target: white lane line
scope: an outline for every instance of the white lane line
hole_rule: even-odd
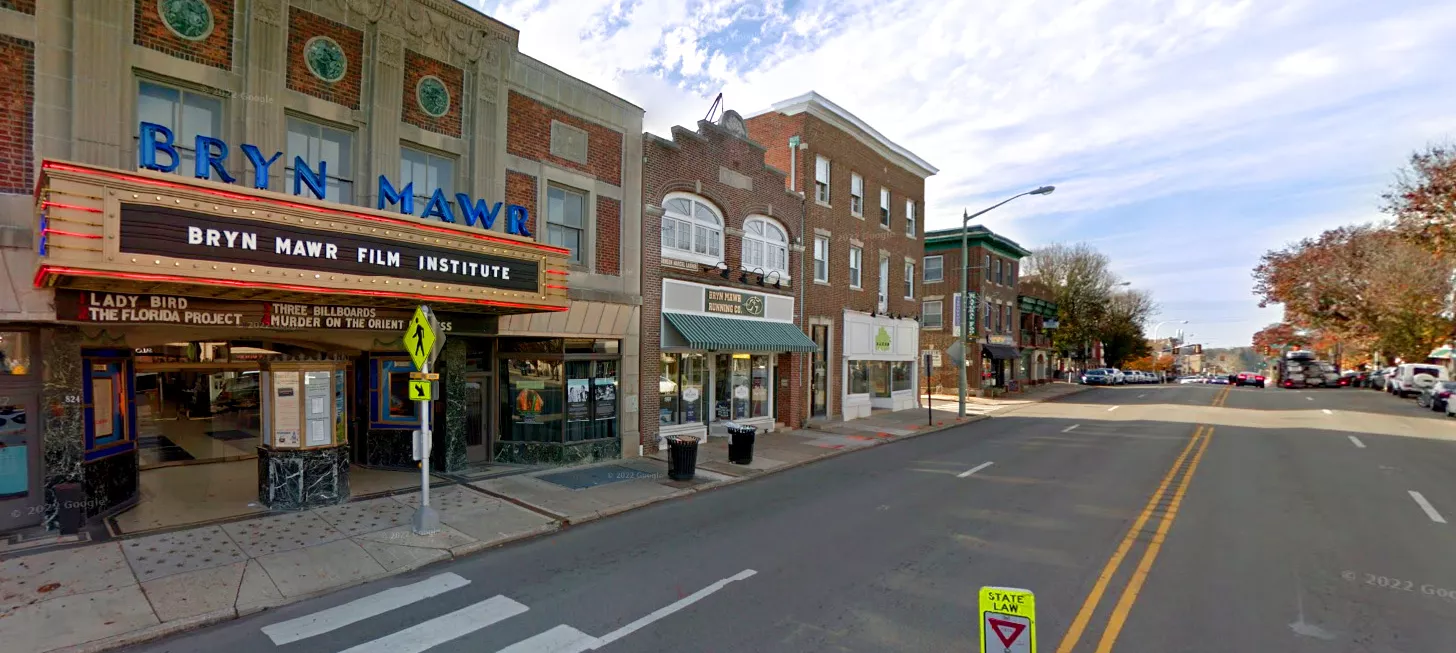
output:
[[[1069,432],[1078,428],[1079,424],[1074,424],[1062,430],[1063,434]]]
[[[683,609],[721,589],[729,583],[746,579],[756,574],[755,570],[747,569],[733,576],[717,581],[709,586],[622,627],[600,638],[598,644],[592,648],[598,648],[630,634],[656,621]]]
[[[1108,412],[1114,411],[1121,407],[1116,405],[1107,409]]]
[[[1137,398],[1143,398],[1147,396],[1146,394],[1141,394],[1137,396],[1139,397]]]
[[[1411,496],[1433,522],[1440,523],[1447,523],[1445,519],[1427,500],[1420,492],[1413,491],[1408,491]]]
[[[549,630],[500,650],[498,653],[578,653],[592,649],[600,644],[599,639],[567,625],[559,625]]]
[[[1366,446],[1360,439],[1353,435],[1349,435],[1348,438],[1357,448],[1366,448]]]
[[[505,596],[498,595],[489,599],[393,633],[387,636],[347,649],[344,653],[420,653],[434,647],[461,637],[527,611],[528,607]]]
[[[1314,401],[1314,398],[1309,396],[1306,396],[1305,398],[1310,401]]]
[[[1333,411],[1329,409],[1322,409],[1322,413],[1329,415],[1333,415]]]
[[[329,632],[410,604],[468,585],[471,581],[453,573],[445,573],[408,585],[393,588],[302,617],[265,626],[261,630],[277,645],[283,645]]]
[[[959,478],[965,478],[970,476],[975,473],[992,465],[994,463],[989,461],[956,475]]]

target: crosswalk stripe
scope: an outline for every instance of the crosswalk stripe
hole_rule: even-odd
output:
[[[592,649],[601,643],[599,639],[567,625],[560,625],[501,650],[497,653],[578,653]]]
[[[527,611],[528,607],[505,596],[498,595],[489,599],[346,650],[344,653],[419,653]]]
[[[261,630],[278,646],[329,632],[401,607],[468,585],[471,581],[453,573],[446,573],[437,575],[413,584],[393,588],[302,617],[265,626]]]

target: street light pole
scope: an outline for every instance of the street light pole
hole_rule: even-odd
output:
[[[974,315],[968,295],[969,248],[968,243],[968,225],[971,220],[1025,195],[1045,195],[1053,192],[1056,187],[1048,185],[1018,194],[974,214],[966,214],[964,210],[962,227],[960,288],[962,329],[959,338],[963,353],[962,360],[958,370],[958,416],[962,418],[966,417],[966,402],[968,386],[967,369],[970,358],[970,323],[969,316]]]

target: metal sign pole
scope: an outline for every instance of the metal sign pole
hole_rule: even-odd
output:
[[[432,534],[439,531],[439,515],[429,504],[429,485],[430,455],[432,442],[431,427],[431,400],[422,400],[417,402],[420,415],[421,451],[421,503],[413,517],[413,533],[420,535]],[[422,367],[422,372],[428,374],[431,366],[427,361]]]
[[[931,372],[932,354],[925,354],[924,359],[926,374],[927,408],[927,426],[933,425],[932,399],[931,388]]]

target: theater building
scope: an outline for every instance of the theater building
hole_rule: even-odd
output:
[[[520,465],[556,465],[638,454],[640,262],[621,253],[622,234],[640,232],[641,109],[539,63],[516,50],[518,32],[456,1],[138,1],[106,3],[19,3],[0,8],[0,83],[24,115],[0,117],[0,266],[15,292],[0,303],[0,532],[58,525],[71,506],[122,534],[229,518],[269,509],[297,509],[419,485],[414,438],[422,410],[406,391],[413,367],[402,339],[416,306],[431,306],[445,336],[433,412],[432,469],[466,478]]]

